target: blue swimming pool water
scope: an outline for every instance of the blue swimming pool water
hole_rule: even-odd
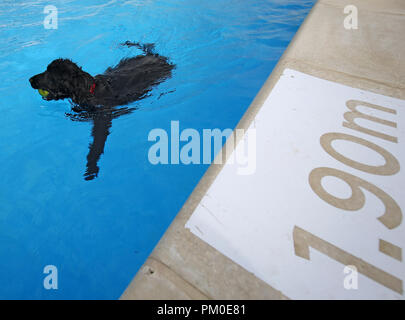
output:
[[[194,0],[62,1],[13,1],[0,2],[0,295],[1,299],[117,299],[136,273],[207,169],[208,165],[151,165],[147,156],[152,143],[147,140],[148,134],[153,128],[163,128],[170,132],[170,121],[178,120],[181,129],[193,128],[201,132],[203,128],[233,128],[237,123],[270,73],[313,4],[316,0]],[[68,101],[46,102],[29,85],[28,78],[43,71],[49,62],[59,57],[70,58],[92,74],[101,73],[124,57],[130,57],[141,53],[138,49],[121,47],[120,43],[129,40],[155,44],[157,53],[168,57],[177,66],[172,77],[153,90],[152,96],[130,105],[139,108],[134,112],[114,120],[103,154],[99,162],[100,174],[91,182],[83,179],[91,135],[91,122],[72,122],[65,114],[70,108]],[[55,265],[58,269],[58,290],[46,290],[43,285],[45,265]],[[58,8],[58,29],[44,29],[44,6],[50,4]]]

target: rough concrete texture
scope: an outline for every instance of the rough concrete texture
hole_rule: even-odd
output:
[[[276,67],[239,123],[238,128],[247,128],[285,68],[294,69],[324,79],[389,96],[405,99],[405,44],[403,33],[405,29],[405,0],[351,0],[350,3],[358,8],[359,16],[359,30],[346,30],[343,25],[344,18],[343,7],[348,4],[338,0],[319,0],[310,13]],[[260,280],[192,234],[184,226],[186,222],[222,167],[212,164],[162,239],[122,296],[123,299],[286,299],[283,294]],[[155,270],[151,275],[150,269]]]
[[[138,276],[131,283],[130,287],[125,292],[121,298],[124,299],[155,299],[158,291],[159,299],[204,300],[209,299],[197,289],[185,281],[169,268],[160,262],[151,258],[149,258],[138,273]]]

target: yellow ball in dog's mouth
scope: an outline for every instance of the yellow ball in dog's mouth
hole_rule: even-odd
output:
[[[38,89],[39,94],[43,97],[47,97],[49,94],[49,92],[45,90],[42,89]]]

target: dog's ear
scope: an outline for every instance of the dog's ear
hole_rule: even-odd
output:
[[[79,104],[84,103],[89,97],[89,89],[94,82],[94,78],[89,74],[82,70],[83,69],[70,60],[66,59],[57,59],[50,64],[47,69],[47,72],[51,74],[54,83],[56,84],[59,95],[63,96],[67,96],[71,98],[73,102]]]
[[[79,104],[85,104],[89,98],[90,93],[89,89],[94,82],[94,78],[89,74],[85,72],[80,69],[78,69],[78,73],[77,71],[74,76],[70,79],[69,84],[73,101]]]

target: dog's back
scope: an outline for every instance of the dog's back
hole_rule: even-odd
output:
[[[117,66],[108,68],[103,74],[95,77],[107,82],[112,94],[111,98],[114,105],[123,105],[128,103],[145,97],[150,90],[156,85],[171,76],[171,73],[174,66],[168,62],[166,58],[156,54],[147,54],[129,58],[122,59]]]

